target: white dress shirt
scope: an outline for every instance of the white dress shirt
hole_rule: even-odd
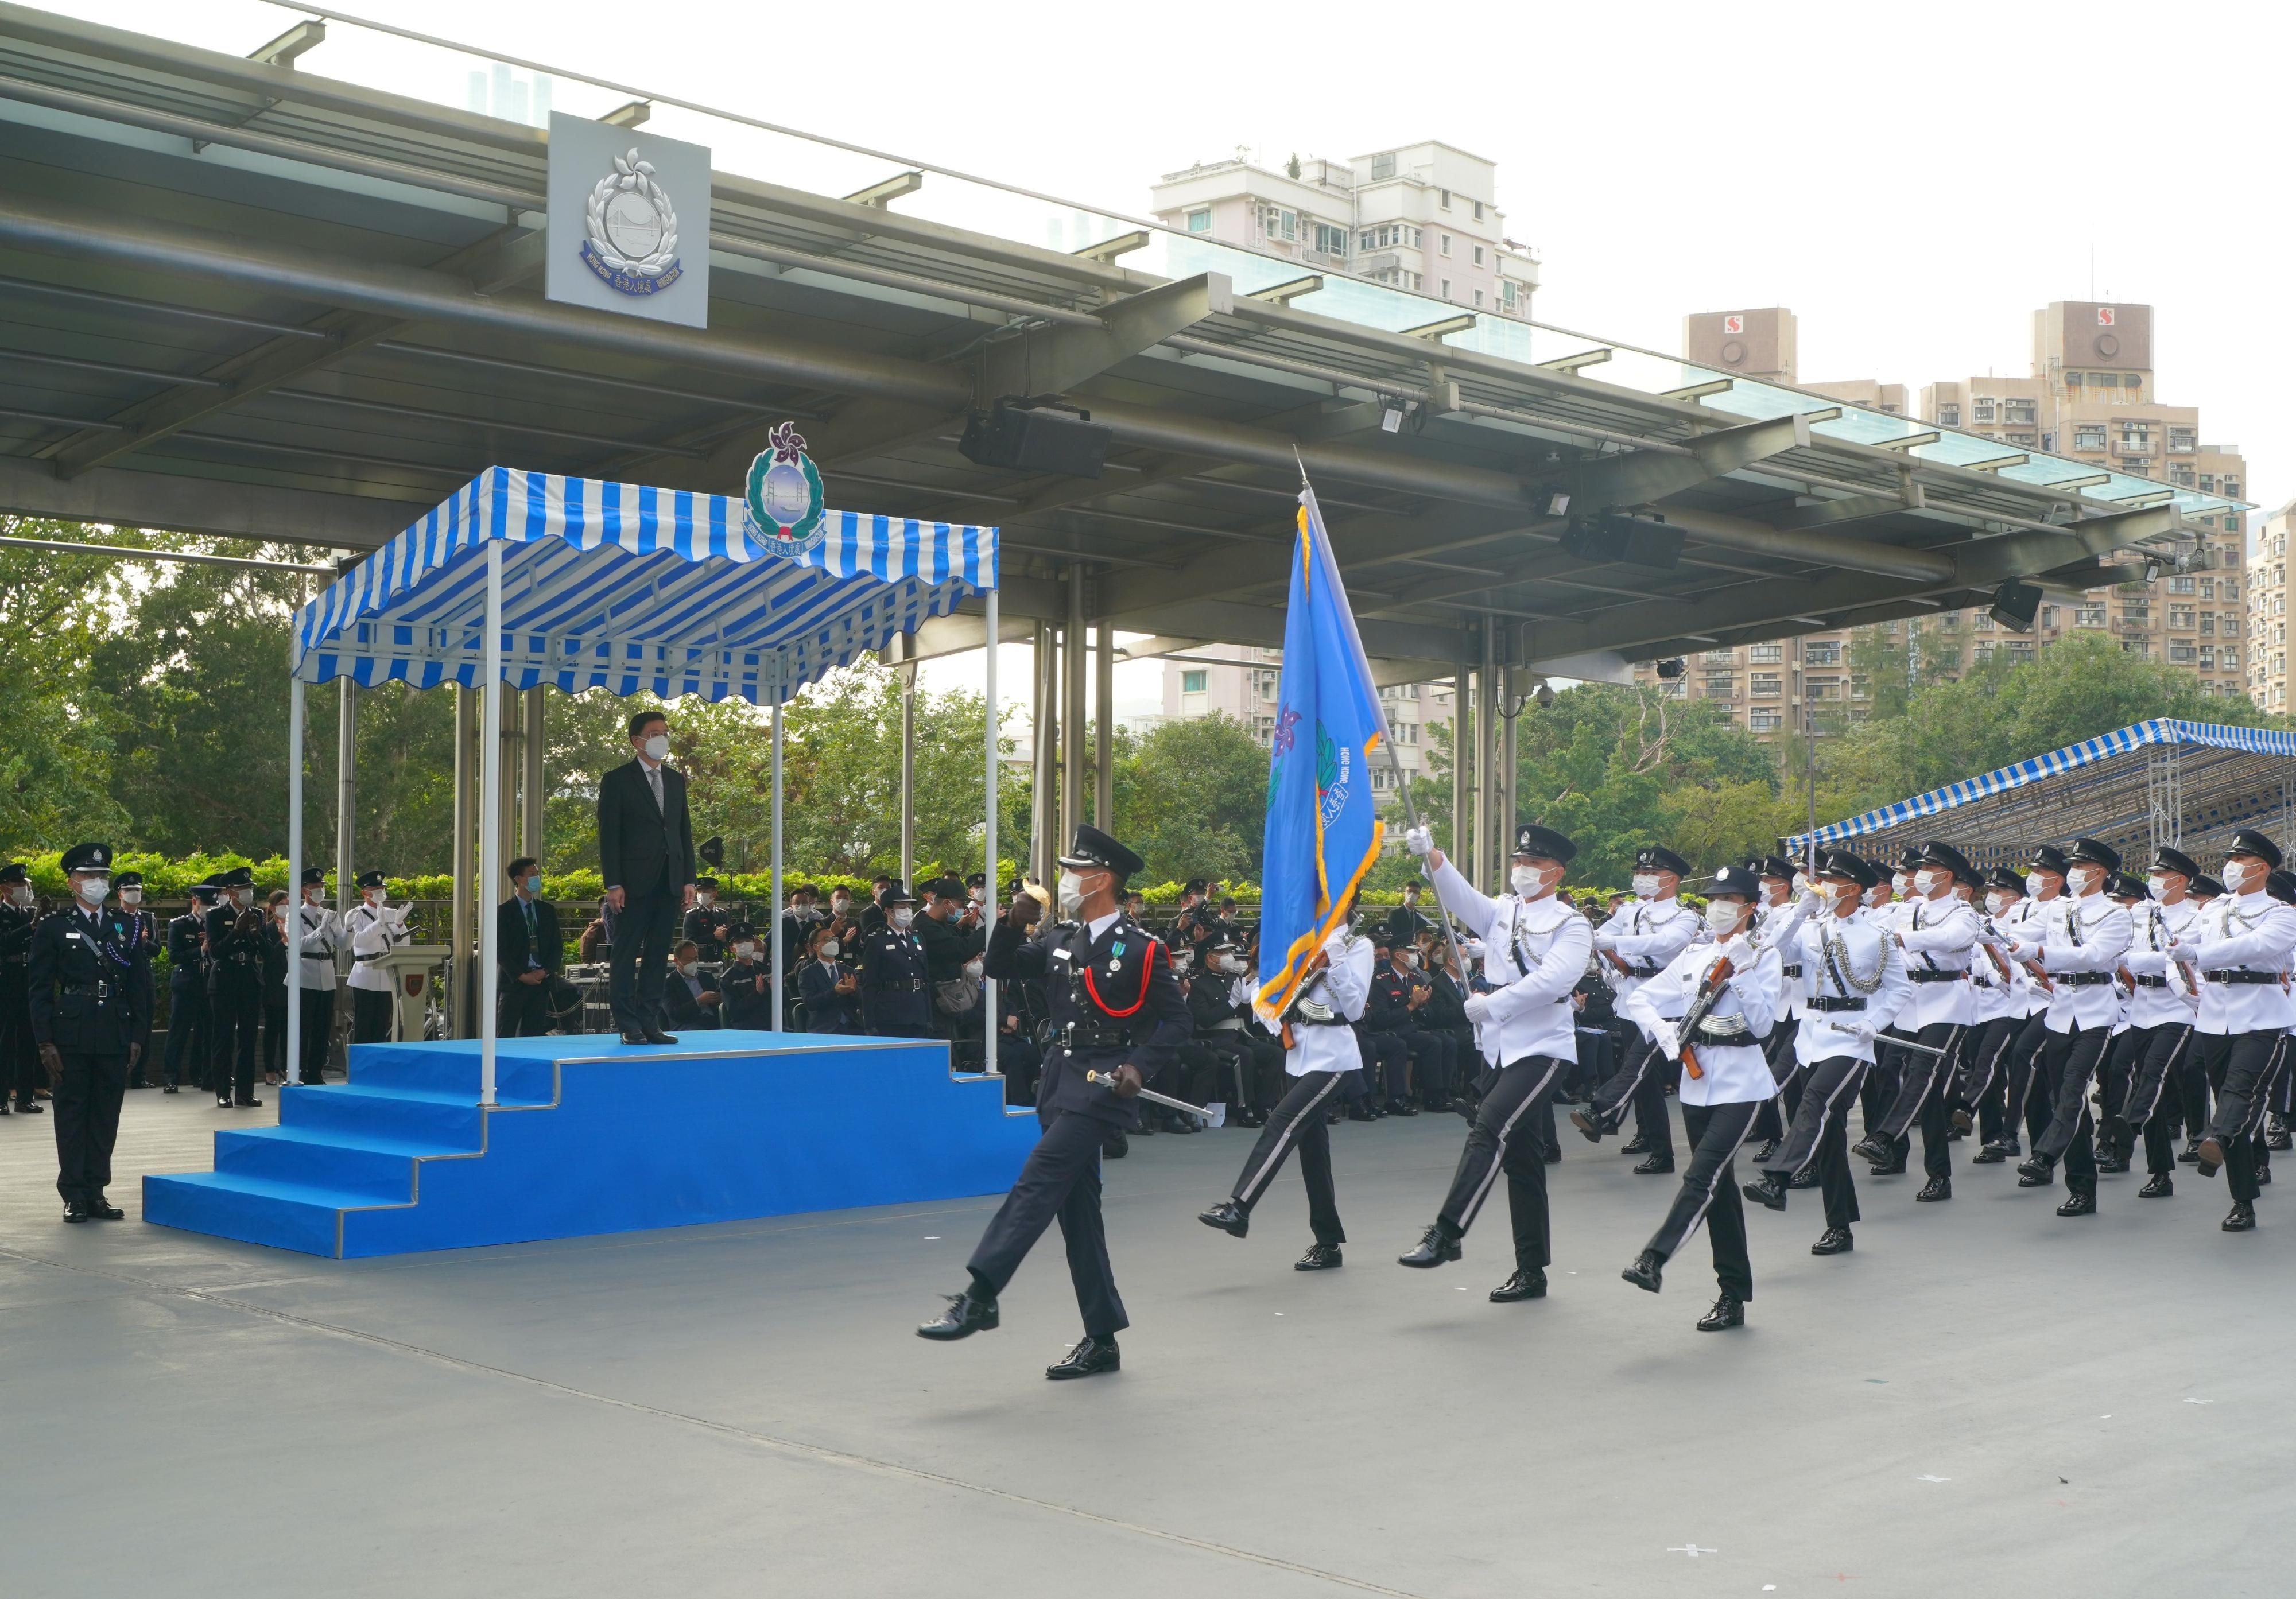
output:
[[[1317,1004],[1327,1004],[1349,1022],[1359,1020],[1366,1004],[1376,955],[1371,938],[1351,936],[1344,927],[1334,931],[1323,946],[1331,957],[1324,970],[1302,986],[1301,996]],[[1364,1063],[1357,1035],[1352,1026],[1308,1023],[1295,1019],[1291,1027],[1293,1046],[1286,1052],[1285,1070],[1292,1078],[1320,1071],[1338,1072],[1359,1070]]]
[[[297,907],[299,922],[300,987],[306,990],[333,991],[338,982],[334,953],[343,941],[343,923],[333,908],[303,904]]]
[[[2121,963],[2133,977],[2162,979],[2158,985],[2139,981],[2127,1003],[2127,1016],[2130,1026],[2143,1029],[2167,1024],[2191,1024],[2195,1019],[2198,1002],[2181,964],[2169,955],[2169,939],[2190,931],[2201,908],[2187,898],[2172,906],[2148,901],[2136,907],[2132,914],[2133,940]]]
[[[347,981],[350,988],[389,993],[395,989],[392,979],[373,958],[408,940],[410,936],[404,925],[405,909],[394,911],[386,905],[379,907],[362,903],[350,910],[343,922],[348,932],[355,962]]]
[[[1613,953],[1635,972],[1622,972],[1605,959],[1602,967],[1618,1001],[1622,1003],[1636,988],[1669,963],[1700,935],[1703,920],[1688,909],[1677,898],[1657,901],[1636,899],[1624,905],[1595,932],[1594,941],[1597,949]]]
[[[1865,999],[1864,1009],[1825,1011],[1805,1007],[1796,1041],[1797,1059],[1806,1066],[1844,1056],[1872,1063],[1875,1058],[1872,1037],[1895,1021],[1914,988],[1906,975],[1902,953],[1892,938],[1875,925],[1871,913],[1862,908],[1845,919],[1822,910],[1814,913],[1796,933],[1808,996]]]
[[[2098,890],[2076,899],[2061,897],[2040,905],[2027,924],[2016,947],[2021,958],[2031,956],[2037,948],[2042,970],[2051,974],[2112,973],[2132,942],[2129,913]],[[2058,980],[2049,996],[2046,1025],[2051,1032],[2065,1033],[2110,1026],[2118,1019],[2120,1002],[2112,982],[2077,985]]]
[[[1677,1032],[1678,1020],[1693,1004],[1709,971],[1722,958],[1729,958],[1734,969],[1718,993],[1706,1020],[1710,1023],[1737,1023],[1743,1030],[1744,1043],[1716,1043],[1693,1039],[1692,1049],[1702,1074],[1694,1078],[1684,1068],[1677,1095],[1684,1104],[1715,1105],[1767,1101],[1779,1091],[1760,1045],[1774,1024],[1781,998],[1780,959],[1775,949],[1762,947],[1743,935],[1717,944],[1710,942],[1684,948],[1657,975],[1646,980],[1619,1010],[1639,1027],[1671,1062],[1681,1058]],[[1661,1001],[1670,1001],[1671,1015],[1661,1015]]]
[[[2221,896],[2201,911],[2172,952],[2178,960],[2190,960],[2202,979],[2195,1029],[2203,1034],[2224,1035],[2284,1028],[2292,1024],[2288,997],[2279,983],[2236,984],[2210,980],[2208,973],[2234,969],[2278,973],[2286,972],[2296,946],[2296,910],[2259,891]]]
[[[1896,1021],[1899,1028],[1910,1032],[1938,1024],[1968,1025],[1972,991],[1966,976],[1980,924],[1974,909],[1948,891],[1939,898],[1915,898],[1898,905],[1897,937],[1903,952],[1913,994]],[[1951,981],[1914,980],[1918,974],[1950,972],[1962,974]]]
[[[1799,931],[1815,906],[1812,898],[1807,895],[1798,898],[1792,897],[1778,905],[1758,906],[1751,938],[1759,947],[1776,950],[1780,955],[1782,994],[1779,1020],[1800,1018],[1809,980],[1806,969],[1800,969]],[[1789,974],[1783,968],[1796,965],[1797,971]]]
[[[1484,1016],[1473,1021],[1479,1048],[1488,1064],[1502,1066],[1536,1054],[1569,1062],[1576,1061],[1576,1013],[1570,999],[1587,969],[1595,934],[1584,917],[1551,894],[1535,900],[1487,898],[1472,887],[1447,859],[1432,876],[1439,903],[1479,938],[1483,974],[1493,991],[1480,997]]]

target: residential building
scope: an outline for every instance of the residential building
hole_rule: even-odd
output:
[[[2207,550],[2208,568],[2046,601],[2028,632],[2002,627],[1984,610],[1955,612],[1690,656],[1682,676],[1661,681],[1647,665],[1636,676],[1678,696],[1723,701],[1734,718],[1759,734],[1786,734],[1830,721],[1862,719],[1870,703],[1870,688],[1850,668],[1859,636],[1875,637],[1951,676],[1997,653],[2028,659],[2075,630],[2107,632],[2127,651],[2193,671],[2205,694],[2232,694],[2273,686],[2258,673],[2256,627],[2283,594],[2259,587],[2238,513],[2197,517],[2194,529]],[[1925,386],[1909,412],[1903,386],[1872,381],[1801,382],[1795,369],[1796,319],[1784,308],[1702,314],[1685,319],[1685,358],[1702,366],[1784,384],[2001,441],[2006,459],[2030,448],[2238,499],[2247,474],[2237,447],[2206,443],[2196,407],[2161,406],[2153,393],[2152,307],[2121,303],[2059,302],[2035,313],[2031,374],[2023,377],[1973,377]]]
[[[2287,634],[2288,619],[2287,555],[2292,523],[2296,523],[2296,501],[2289,502],[2260,519],[2250,540],[2247,573],[2247,614],[2250,619],[2248,684],[2250,697],[2260,708],[2282,716],[2288,713]]]
[[[1164,719],[1188,719],[1220,713],[1243,723],[1264,745],[1272,741],[1275,722],[1282,655],[1281,649],[1208,646],[1219,653],[1167,658],[1164,671]],[[1387,710],[1390,739],[1406,779],[1431,774],[1428,758],[1433,727],[1451,723],[1453,690],[1449,683],[1390,685],[1379,691]],[[1393,770],[1382,760],[1372,762],[1370,783],[1382,808],[1394,802]]]
[[[1339,273],[1418,292],[1468,308],[1527,319],[1539,262],[1529,248],[1508,238],[1496,198],[1495,163],[1439,142],[1426,141],[1342,160],[1293,156],[1279,168],[1262,167],[1241,148],[1234,158],[1168,174],[1152,188],[1151,208],[1158,220],[1177,230],[1300,262],[1304,273]]]

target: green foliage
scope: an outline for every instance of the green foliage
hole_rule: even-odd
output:
[[[1120,743],[1112,780],[1116,833],[1144,859],[1147,878],[1259,878],[1266,815],[1268,753],[1244,724],[1228,717],[1215,716],[1162,723],[1143,740]]]

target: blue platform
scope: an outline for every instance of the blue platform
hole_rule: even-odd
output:
[[[277,1127],[218,1131],[214,1171],[145,1177],[143,1216],[150,1222],[319,1255],[347,1259],[996,1193],[1009,1187],[1037,1136],[1033,1112],[1004,1106],[1004,1078],[951,1074],[947,1045],[934,1041],[741,1031],[689,1033],[676,1045],[630,1047],[609,1035],[505,1039],[497,1046],[497,1105],[479,1107],[480,1050],[476,1041],[353,1046],[347,1084],[282,1088]]]

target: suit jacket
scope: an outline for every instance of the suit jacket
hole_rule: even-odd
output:
[[[663,995],[671,1025],[682,1030],[695,1030],[718,1028],[720,1024],[718,1004],[703,1005],[687,979],[672,970],[665,980]],[[706,976],[697,979],[702,993],[716,992],[716,980]]]
[[[602,873],[607,888],[621,887],[631,897],[677,891],[696,880],[695,859],[685,776],[666,765],[660,768],[664,802],[658,809],[643,764],[635,759],[607,772],[602,779],[597,803],[598,835]]]
[[[530,950],[525,915],[519,898],[514,895],[502,902],[497,907],[497,954],[499,983],[505,991],[527,969],[530,952],[544,970],[555,978],[563,967],[563,936],[554,906],[538,898],[534,901],[537,936],[537,946]]]

